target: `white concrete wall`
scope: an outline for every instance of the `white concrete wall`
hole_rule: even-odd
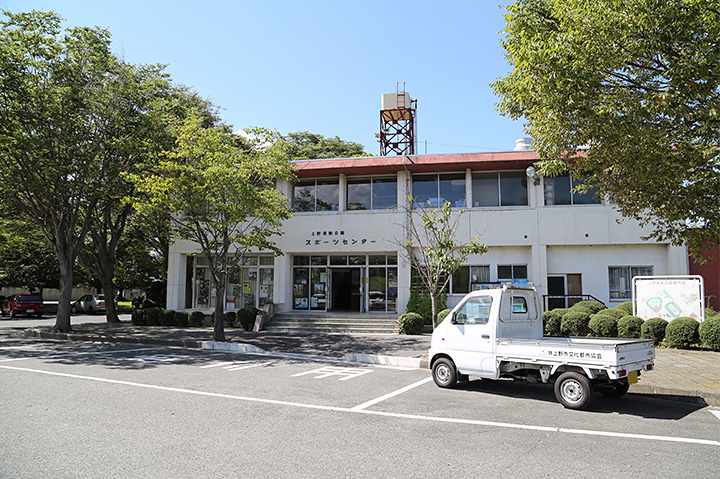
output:
[[[640,239],[648,234],[636,221],[622,218],[612,205],[543,206],[543,184],[535,185],[530,180],[528,193],[530,205],[519,207],[469,208],[461,219],[458,235],[461,242],[475,236],[489,247],[488,254],[469,258],[468,265],[490,265],[491,280],[497,280],[497,264],[528,264],[528,278],[534,282],[542,294],[547,294],[546,276],[555,274],[582,273],[583,293],[592,295],[609,304],[608,266],[631,265],[652,265],[656,274],[688,274],[689,269],[686,249]],[[410,264],[404,260],[402,248],[396,244],[406,239],[405,225],[407,221],[403,210],[367,211],[339,211],[308,213],[297,213],[285,223],[283,236],[274,239],[286,255],[275,260],[275,300],[280,311],[289,310],[292,304],[292,255],[373,254],[398,254],[398,312],[403,313],[409,297]],[[185,277],[184,254],[198,251],[195,244],[185,241],[177,241],[171,245],[169,266],[168,307],[180,308],[184,307]],[[410,190],[409,172],[398,172],[398,203],[405,201]],[[289,185],[283,183],[278,187],[289,197],[293,191]],[[340,191],[344,191],[345,179],[343,175],[340,179]],[[453,306],[460,297],[450,297],[448,303]]]

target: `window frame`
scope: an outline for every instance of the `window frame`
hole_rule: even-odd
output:
[[[632,299],[632,278],[636,276],[654,276],[654,265],[608,265],[608,295],[610,302],[624,302]],[[619,278],[626,279],[626,286],[624,289],[617,287],[613,289],[613,270],[624,270],[629,276],[620,276]]]

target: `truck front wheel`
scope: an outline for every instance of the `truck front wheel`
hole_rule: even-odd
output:
[[[591,401],[593,393],[591,383],[587,377],[577,372],[564,372],[555,382],[554,389],[556,398],[564,407],[572,409],[584,409],[588,407]]]
[[[449,388],[454,386],[457,381],[457,374],[456,369],[452,361],[446,358],[440,358],[433,364],[432,373],[433,379],[437,386],[444,388]]]

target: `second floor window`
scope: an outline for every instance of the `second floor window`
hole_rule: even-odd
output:
[[[481,172],[473,173],[472,178],[472,207],[521,206],[528,206],[527,177],[524,171],[508,171],[506,172]]]
[[[397,181],[396,177],[381,178],[375,177],[370,178],[347,178],[347,210],[366,210],[389,209],[397,207]]]
[[[293,194],[293,211],[298,212],[329,211],[338,210],[339,200],[339,183],[338,179],[319,179],[315,180],[307,180],[301,181],[295,184]]]
[[[445,201],[449,201],[452,207],[465,207],[465,173],[453,173],[451,174],[427,174],[413,175],[412,180],[412,195],[420,206],[435,208],[442,206]]]
[[[592,204],[600,204],[600,199],[597,193],[597,188],[592,188],[584,193],[573,191],[576,187],[582,185],[582,181],[566,175],[555,177],[545,177],[543,181],[544,187],[544,197],[545,205],[569,205]]]

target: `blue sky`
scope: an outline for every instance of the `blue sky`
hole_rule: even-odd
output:
[[[131,63],[164,63],[176,83],[185,84],[223,108],[222,118],[234,127],[261,126],[282,132],[307,131],[361,143],[367,153],[378,154],[380,148],[373,135],[378,131],[381,94],[395,92],[399,83],[417,101],[419,152],[432,154],[512,150],[516,138],[524,136],[522,124],[503,117],[494,109],[497,100],[488,84],[510,70],[499,43],[504,10],[496,1],[402,1],[304,0],[221,1],[151,0],[0,0],[2,7],[13,12],[35,9],[57,11],[66,21],[67,26],[101,26],[112,33],[114,51]]]

